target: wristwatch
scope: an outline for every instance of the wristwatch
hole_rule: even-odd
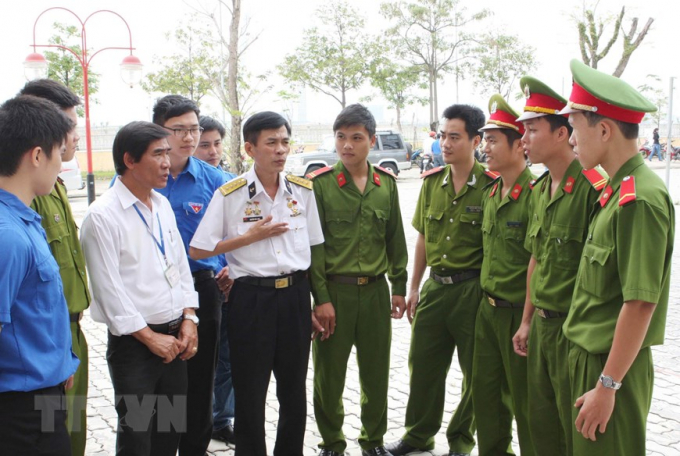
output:
[[[199,324],[199,319],[196,315],[192,314],[184,314],[183,316],[185,320],[186,319],[192,321],[197,327]]]
[[[612,377],[607,375],[601,374],[599,378],[599,380],[605,388],[616,390],[620,389],[623,383],[614,381]]]

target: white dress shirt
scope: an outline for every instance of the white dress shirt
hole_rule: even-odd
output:
[[[151,191],[152,211],[131,193],[118,177],[112,187],[103,194],[88,208],[81,228],[81,242],[86,259],[92,296],[91,315],[95,321],[106,323],[111,333],[117,336],[129,334],[142,329],[148,324],[163,324],[178,318],[185,308],[198,308],[198,302],[184,246],[178,231],[174,214],[167,199],[155,191]],[[179,272],[179,282],[172,286],[166,276],[167,264],[173,264]],[[162,234],[167,262],[156,242],[161,242]]]
[[[243,276],[274,277],[309,268],[311,261],[311,245],[322,244],[324,240],[314,195],[312,191],[287,180],[283,173],[279,174],[279,187],[273,200],[266,192],[255,172],[254,167],[239,178],[246,178],[246,184],[225,196],[219,189],[215,192],[206,212],[190,244],[193,247],[210,251],[214,250],[218,242],[245,234],[255,222],[270,215],[274,216],[271,223],[288,222],[288,231],[281,235],[268,238],[226,253],[230,277],[235,279]]]

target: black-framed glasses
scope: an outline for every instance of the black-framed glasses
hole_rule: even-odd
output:
[[[172,132],[174,136],[185,138],[188,133],[195,137],[199,136],[205,129],[201,127],[183,128],[170,128],[166,126],[162,127]]]

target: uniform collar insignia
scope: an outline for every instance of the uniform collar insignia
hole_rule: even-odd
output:
[[[291,194],[293,193],[292,190],[290,183],[287,179],[284,179],[284,183],[287,191],[290,195]]]
[[[612,195],[613,191],[612,186],[608,185],[603,192],[599,201],[601,207],[605,207],[609,200]]]
[[[373,181],[375,185],[379,186],[381,185],[380,176],[377,174],[379,173],[374,172],[373,175]]]
[[[342,187],[347,184],[347,181],[343,171],[337,175],[337,182],[339,186],[339,187],[343,188]]]
[[[489,197],[493,197],[494,196],[496,192],[498,187],[498,183],[496,182],[492,188],[491,192],[490,193]]]
[[[475,174],[472,174],[471,180],[468,183],[467,181],[467,185],[474,186],[476,184],[477,180],[477,178]]]
[[[249,199],[252,199],[256,194],[256,183],[253,181],[248,185]]]
[[[566,181],[565,186],[564,184],[563,191],[566,193],[571,194],[573,190],[575,181],[574,177],[570,176],[569,176]]]
[[[518,199],[522,191],[522,186],[519,184],[515,184],[509,196],[510,196],[511,199],[516,200]]]

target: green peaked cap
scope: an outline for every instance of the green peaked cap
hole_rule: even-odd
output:
[[[574,83],[568,105],[561,113],[565,114],[580,111],[589,111],[618,120],[631,123],[640,123],[645,113],[653,112],[657,110],[656,106],[648,100],[635,89],[623,80],[591,68],[577,59],[572,59],[570,65]]]
[[[526,98],[526,102],[523,114],[516,120],[525,121],[534,118],[549,115],[556,115],[567,105],[567,100],[541,81],[531,76],[523,76],[520,81],[520,86]]]
[[[489,101],[489,109],[490,117],[485,126],[480,129],[485,130],[502,128],[513,129],[522,134],[524,133],[524,128],[522,123],[516,121],[518,114],[506,101],[500,94],[493,94]]]

